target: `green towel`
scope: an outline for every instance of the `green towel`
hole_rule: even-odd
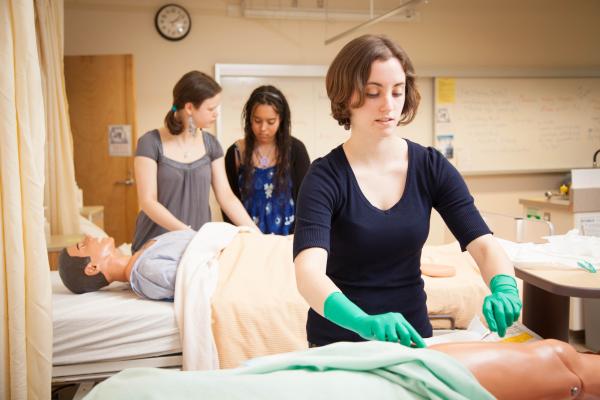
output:
[[[227,370],[182,372],[149,368],[136,368],[123,371],[98,385],[91,391],[86,400],[107,399],[187,399],[191,398],[214,399],[329,399],[336,398],[364,400],[395,398],[438,399],[493,399],[494,397],[482,387],[468,369],[446,354],[428,349],[413,349],[387,342],[370,341],[356,343],[342,342],[298,352],[286,353],[249,360],[244,367]]]

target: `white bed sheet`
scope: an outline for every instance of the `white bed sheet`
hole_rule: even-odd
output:
[[[74,295],[64,287],[57,272],[52,270],[51,276],[53,295],[53,365],[62,365],[114,360],[125,360],[181,352],[180,340],[172,303],[139,299],[125,283],[114,283],[100,291],[78,295]]]

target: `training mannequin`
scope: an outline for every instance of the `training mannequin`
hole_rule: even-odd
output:
[[[72,292],[78,294],[96,291],[114,281],[129,282],[133,291],[142,298],[154,300],[173,300],[174,296],[176,274],[179,262],[187,246],[197,232],[190,230],[180,230],[167,232],[150,240],[131,256],[122,253],[115,247],[113,238],[96,238],[88,236],[76,244],[68,247],[59,254],[59,274],[64,285]]]
[[[481,385],[499,399],[600,399],[600,355],[579,353],[567,343],[551,339],[528,343],[493,343],[485,342],[442,344],[434,345],[428,348],[446,353],[467,367],[475,376]]]
[[[600,395],[599,384],[596,378],[600,372],[600,358],[596,355],[576,353],[568,344],[553,340],[545,340],[533,343],[456,343],[436,345],[428,349],[414,349],[388,342],[370,341],[360,343],[342,342],[297,352],[277,354],[250,360],[246,365],[239,368],[208,371],[173,371],[154,368],[136,368],[123,371],[95,387],[87,398],[91,400],[109,400],[157,398],[186,399],[200,396],[205,400],[228,398],[261,399],[319,399],[343,398],[348,400],[414,398],[499,400],[527,399],[598,399]],[[518,367],[506,362],[506,357],[514,358]]]

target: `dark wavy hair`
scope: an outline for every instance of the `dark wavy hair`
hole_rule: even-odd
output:
[[[405,103],[402,112],[402,118],[397,125],[405,125],[411,122],[415,117],[421,97],[416,86],[416,75],[411,61],[406,52],[397,44],[385,36],[381,35],[363,35],[347,43],[336,56],[329,68],[326,77],[326,87],[328,96],[331,102],[332,115],[346,130],[350,129],[351,109],[361,107],[365,100],[365,87],[371,71],[371,66],[374,61],[386,61],[391,58],[398,59],[406,75]],[[357,98],[355,102],[351,103],[352,97],[356,92]]]
[[[243,197],[251,196],[253,188],[253,184],[252,176],[254,172],[252,157],[256,141],[255,136],[252,130],[252,116],[257,105],[271,105],[279,116],[280,122],[275,138],[277,153],[276,172],[274,183],[274,191],[278,192],[287,188],[286,181],[290,168],[291,138],[291,112],[287,101],[282,92],[273,86],[269,85],[265,85],[257,88],[252,92],[243,109],[242,118],[244,129],[244,135],[245,147],[242,155],[241,166],[243,166],[243,177],[244,187],[240,188],[241,193]]]
[[[58,269],[59,275],[64,285],[72,292],[76,294],[79,294],[96,291],[109,284],[103,273],[99,273],[95,275],[89,276],[85,274],[85,268],[90,261],[90,257],[84,257],[70,256],[65,248],[59,253]]]
[[[186,103],[191,102],[196,109],[206,100],[215,96],[222,91],[221,87],[213,78],[202,72],[198,71],[190,71],[182,76],[173,88],[173,99],[171,107],[165,117],[164,122],[169,131],[174,135],[178,135],[183,131],[184,125],[177,112],[172,109],[173,105],[178,111],[185,107]]]

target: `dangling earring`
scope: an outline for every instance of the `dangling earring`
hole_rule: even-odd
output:
[[[188,121],[188,131],[194,138],[196,135],[197,128],[193,120],[192,116],[189,116]]]

